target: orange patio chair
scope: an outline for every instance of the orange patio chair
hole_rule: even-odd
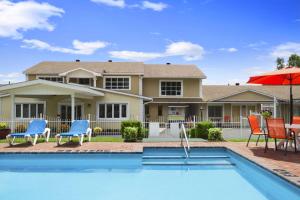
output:
[[[248,121],[250,126],[251,132],[246,146],[248,146],[250,140],[252,135],[254,135],[258,136],[256,143],[256,147],[257,145],[261,135],[265,136],[265,141],[266,139],[266,135],[265,131],[261,128],[259,124],[259,120],[256,115],[251,115],[249,116],[248,117]]]
[[[293,116],[292,123],[293,124],[298,124],[296,125],[300,124],[300,116]],[[293,132],[296,136],[300,131],[300,129],[294,129],[296,128],[292,129],[291,128],[291,132]]]
[[[267,143],[268,145],[268,140],[269,138],[273,138],[275,142],[275,150],[277,150],[277,139],[280,139],[285,140],[285,154],[287,151],[288,141],[290,140],[294,140],[295,153],[297,150],[296,145],[296,141],[294,135],[291,134],[286,131],[284,120],[283,118],[268,118],[270,119],[266,119],[267,128],[268,132],[266,139],[266,141],[265,152],[266,152],[268,148]]]

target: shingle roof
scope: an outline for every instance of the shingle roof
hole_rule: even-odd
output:
[[[246,91],[256,91],[256,92],[270,96],[274,96],[279,99],[287,101],[289,100],[289,86],[272,86],[250,85],[242,85],[238,86],[230,85],[203,85],[203,96],[205,101],[211,101],[219,99],[240,93]],[[300,86],[293,86],[293,91],[294,99],[300,99]]]
[[[29,74],[58,74],[79,68],[86,69],[97,73],[101,73],[102,74],[105,69],[105,73],[118,74],[144,74],[144,64],[141,62],[41,62],[24,71],[24,73]]]
[[[109,74],[143,74],[147,78],[172,78],[176,77],[185,78],[206,78],[203,72],[195,65],[189,65],[169,64],[171,65],[163,64],[145,64],[141,62],[51,62],[41,62],[31,67],[23,72],[29,75],[32,74],[58,74],[70,71],[76,69],[80,68],[89,70],[94,72],[103,74],[104,71]]]
[[[186,65],[172,64],[166,65],[168,64],[145,64],[145,72],[144,77],[147,78],[172,78],[176,77],[185,78],[206,78],[206,77],[202,71],[195,65]]]

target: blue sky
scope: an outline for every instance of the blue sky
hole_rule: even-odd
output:
[[[23,80],[24,76],[20,73],[25,69],[41,61],[73,61],[78,58],[84,61],[106,61],[110,58],[114,61],[143,61],[147,63],[187,63],[196,64],[207,76],[206,84],[225,84],[239,82],[244,83],[250,75],[274,69],[276,56],[287,57],[292,53],[300,53],[300,0],[294,0],[154,0],[52,0],[16,1],[0,0],[0,83],[12,82]]]

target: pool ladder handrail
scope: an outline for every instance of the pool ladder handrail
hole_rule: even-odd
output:
[[[181,130],[180,134],[181,140],[181,145],[184,149],[185,154],[186,158],[189,158],[190,148],[190,146],[189,141],[187,136],[185,127],[183,123],[181,125]],[[183,139],[184,137],[185,143],[184,145]]]

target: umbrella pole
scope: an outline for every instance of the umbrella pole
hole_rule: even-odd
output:
[[[293,118],[293,93],[292,84],[292,80],[290,77],[290,124],[292,124]]]

